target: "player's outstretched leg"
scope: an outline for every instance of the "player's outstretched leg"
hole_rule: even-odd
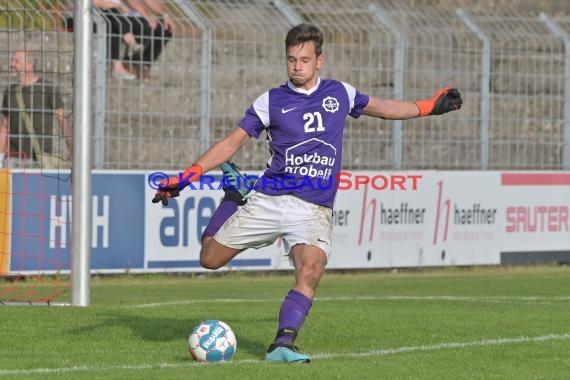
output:
[[[312,305],[312,301],[302,293],[292,289],[289,292],[282,303],[279,315],[279,328],[274,341],[269,347],[265,357],[266,361],[293,362],[306,363],[310,362],[310,357],[304,354],[298,352],[298,348],[293,345],[298,332],[305,320]]]
[[[202,240],[207,237],[212,237],[218,232],[221,227],[237,210],[239,206],[245,204],[243,197],[239,194],[237,190],[224,188],[224,196],[221,202],[211,218],[202,235]]]
[[[249,182],[246,187],[246,176],[240,173],[236,165],[228,162],[220,166],[224,176],[222,184],[224,192],[224,196],[220,204],[212,216],[202,235],[202,240],[207,237],[211,237],[215,235],[224,223],[237,211],[238,207],[243,205],[247,202],[244,198],[253,187],[253,183]]]
[[[223,173],[222,185],[225,185],[223,190],[235,190],[241,195],[242,199],[251,191],[256,181],[252,178],[247,178],[247,176],[240,173],[239,168],[235,164],[230,162],[227,162],[220,165],[220,167]]]

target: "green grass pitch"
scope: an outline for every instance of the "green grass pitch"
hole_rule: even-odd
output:
[[[270,364],[261,360],[274,335],[280,303],[293,281],[292,273],[274,275],[234,273],[214,277],[154,275],[94,277],[92,281],[91,306],[87,308],[20,306],[0,306],[0,378],[15,379],[301,379],[570,379],[570,267],[538,267],[449,269],[397,272],[326,273],[309,316],[297,340],[300,349],[313,357],[311,364]],[[238,339],[237,355],[230,364],[198,364],[189,359],[186,338],[194,325],[205,319],[222,319],[232,327]],[[12,285],[0,282],[0,287]]]

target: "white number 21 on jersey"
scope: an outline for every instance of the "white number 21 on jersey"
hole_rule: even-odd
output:
[[[325,131],[325,130],[320,112],[315,112],[313,113],[305,113],[303,116],[303,120],[305,120],[304,129],[305,133],[316,132],[314,131],[320,132]],[[315,126],[315,120],[316,122],[316,129]]]

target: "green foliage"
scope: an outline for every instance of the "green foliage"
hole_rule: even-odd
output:
[[[0,0],[0,29],[24,31],[29,31],[40,30],[45,31],[55,29],[58,17],[57,10],[61,8],[57,0]]]
[[[570,371],[570,329],[568,323],[570,312],[569,267],[543,267],[539,268],[497,268],[457,269],[453,272],[425,270],[421,272],[326,274],[308,319],[297,341],[302,351],[313,356],[313,362],[307,365],[267,364],[261,359],[275,332],[279,305],[292,283],[292,274],[269,276],[170,276],[166,275],[99,277],[92,282],[92,305],[88,308],[54,307],[0,307],[2,338],[0,349],[0,378],[83,379],[282,379],[565,379]],[[190,360],[187,353],[187,336],[195,324],[210,317],[225,320],[235,331],[239,343],[235,360],[228,364],[200,365]]]

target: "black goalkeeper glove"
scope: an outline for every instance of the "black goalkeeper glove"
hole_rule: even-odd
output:
[[[191,182],[199,178],[203,174],[203,170],[201,166],[197,164],[193,164],[177,177],[172,177],[165,179],[161,182],[157,191],[152,201],[154,203],[162,202],[164,206],[168,205],[168,199],[180,196],[180,191],[184,189]]]
[[[440,115],[452,111],[460,109],[462,105],[462,99],[459,91],[455,88],[445,87],[437,92],[432,99],[417,101],[415,103],[420,111],[419,116]]]

